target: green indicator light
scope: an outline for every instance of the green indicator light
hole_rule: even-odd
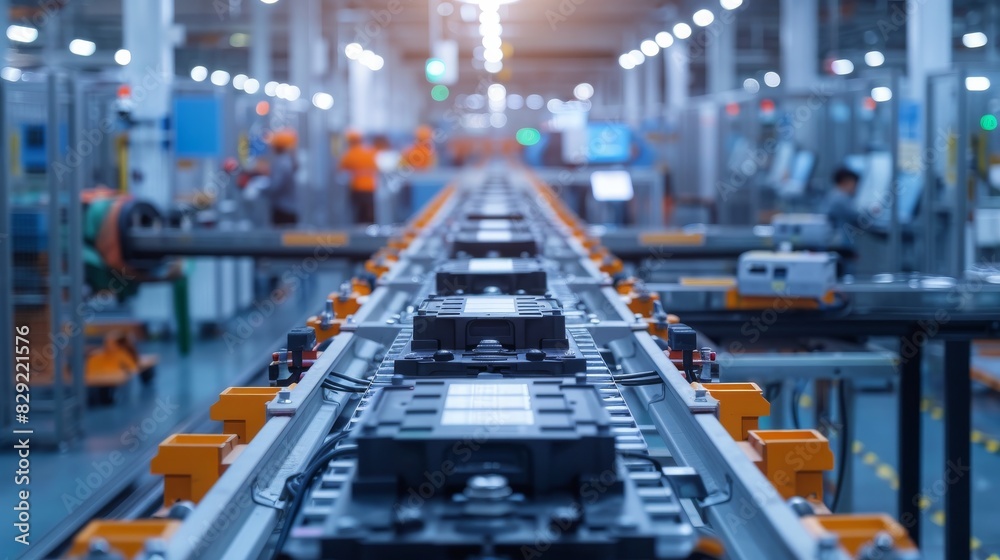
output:
[[[439,102],[444,101],[449,97],[450,92],[448,87],[444,85],[439,84],[434,86],[431,90],[431,95],[432,99]]]
[[[425,71],[426,78],[429,82],[434,83],[441,81],[443,79],[446,72],[446,66],[444,62],[437,58],[430,58],[426,60]]]
[[[516,139],[518,143],[524,146],[531,146],[536,144],[541,140],[541,136],[538,130],[533,128],[520,128],[516,134]]]
[[[986,131],[991,131],[996,129],[998,125],[998,121],[997,117],[991,114],[986,114],[981,117],[980,122],[981,128]]]

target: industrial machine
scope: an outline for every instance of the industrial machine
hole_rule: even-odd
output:
[[[332,291],[323,310],[289,333],[286,347],[272,354],[268,387],[229,387],[210,411],[222,433],[172,435],[161,443],[150,470],[163,477],[163,507],[144,518],[95,520],[74,539],[69,558],[396,558],[495,560],[521,558],[646,559],[655,558],[913,558],[919,556],[904,528],[889,516],[832,514],[824,501],[824,472],[835,466],[828,440],[815,430],[761,430],[757,418],[768,415],[769,405],[754,383],[726,383],[712,349],[700,345],[698,334],[665,312],[656,294],[620,274],[623,263],[596,242],[550,188],[525,172],[492,166],[463,173],[364,266],[368,274]]]

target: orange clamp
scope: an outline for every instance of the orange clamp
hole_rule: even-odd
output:
[[[749,436],[749,431],[758,429],[759,417],[769,415],[770,409],[770,404],[763,396],[763,392],[756,383],[711,383],[703,385],[712,397],[719,401],[718,414],[720,422],[733,438],[738,441],[745,441]]]
[[[831,515],[811,516],[803,518],[802,522],[810,532],[818,536],[827,533],[833,533],[837,535],[841,546],[851,557],[857,557],[865,546],[871,543],[876,536],[881,533],[886,533],[893,539],[894,549],[901,551],[906,550],[913,551],[917,548],[909,537],[907,530],[888,514],[832,514]]]
[[[169,540],[181,525],[181,521],[173,519],[141,519],[139,520],[95,520],[90,522],[74,539],[68,554],[72,558],[82,558],[87,556],[92,541],[99,539],[106,541],[112,550],[128,558],[134,558],[141,554],[147,541],[151,539]]]
[[[164,476],[164,505],[168,507],[177,501],[188,500],[196,502],[202,498],[225,471],[238,454],[236,450],[238,437],[234,434],[174,434],[161,442],[157,456],[151,461],[151,473]]]
[[[218,401],[210,407],[210,419],[218,421],[223,421],[223,434],[235,434],[238,438],[238,443],[247,444],[260,430],[267,421],[267,411],[266,404],[274,399],[280,388],[276,387],[229,387],[220,393]]]
[[[823,492],[823,472],[834,467],[834,458],[827,439],[815,429],[805,430],[749,430],[747,445],[744,449],[765,475],[782,497],[786,499],[797,496],[822,502]]]

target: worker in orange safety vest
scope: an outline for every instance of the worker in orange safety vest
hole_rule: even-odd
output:
[[[347,148],[340,161],[340,169],[351,174],[350,187],[350,193],[354,214],[354,223],[369,224],[374,222],[374,200],[378,171],[376,163],[376,150],[370,146],[366,145],[360,132],[350,129],[346,134]]]

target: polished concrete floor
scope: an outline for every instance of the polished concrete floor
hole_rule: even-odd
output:
[[[114,405],[90,409],[84,427],[88,437],[64,452],[32,452],[32,540],[36,542],[111,480],[126,469],[126,465],[143,461],[156,445],[193,414],[204,410],[217,399],[218,392],[246,373],[265,364],[266,355],[288,328],[299,323],[324,295],[336,287],[336,273],[319,274],[278,307],[264,324],[248,333],[237,333],[233,325],[226,332],[236,335],[197,342],[190,356],[179,357],[173,343],[159,342],[144,343],[143,350],[161,356],[156,376],[151,386],[130,386]],[[897,470],[895,396],[888,392],[859,393],[855,415],[858,435],[852,445],[854,480],[850,501],[855,511],[894,511],[896,495],[893,485]],[[973,465],[974,514],[972,531],[976,559],[1000,560],[1000,511],[996,497],[1000,488],[1000,394],[977,387],[973,411],[974,442]],[[926,488],[933,484],[942,462],[942,416],[935,395],[935,379],[925,382],[926,395],[923,418],[925,434],[923,474]],[[942,559],[941,496],[925,501],[923,550],[926,559]],[[11,523],[0,524],[1,555],[7,558],[33,557],[28,551],[10,546],[15,533]],[[1000,378],[1000,358],[977,358],[977,363]],[[5,476],[0,483],[0,496],[11,496],[11,479]]]

